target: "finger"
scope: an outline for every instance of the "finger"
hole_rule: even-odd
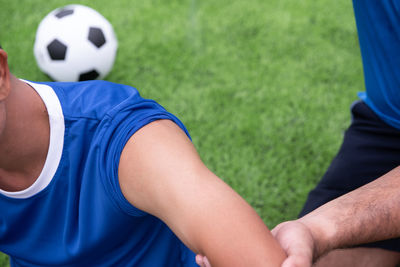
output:
[[[282,223],[279,224],[271,230],[272,235],[275,237],[284,224],[288,223],[286,222]]]
[[[211,265],[208,260],[207,257],[203,257],[204,267],[211,267]]]
[[[312,263],[308,258],[300,256],[290,256],[282,263],[281,267],[311,267]]]
[[[277,226],[271,230],[271,233],[275,238],[276,234],[280,231],[278,230],[282,227],[279,227],[282,225],[279,225]]]
[[[201,255],[196,255],[195,260],[197,264],[201,267],[205,267],[204,265],[203,256]]]

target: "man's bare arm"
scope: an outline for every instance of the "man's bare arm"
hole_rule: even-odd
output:
[[[298,266],[309,266],[310,261],[333,249],[350,247],[355,245],[393,238],[400,237],[400,166],[385,175],[366,185],[336,199],[331,201],[305,216],[296,221],[288,222],[278,225],[273,231],[275,236],[286,251],[289,257],[288,261],[299,261],[305,264]],[[286,266],[295,266],[287,264]]]
[[[254,210],[236,193],[226,184],[204,166],[191,142],[180,128],[171,121],[164,120],[151,123],[134,134],[127,144],[122,154],[119,169],[119,178],[122,191],[128,201],[137,207],[158,217],[165,222],[184,243],[195,252],[207,256],[213,267],[222,266],[279,266],[285,255],[263,222]]]

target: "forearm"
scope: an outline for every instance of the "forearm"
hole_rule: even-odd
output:
[[[186,193],[176,195],[172,201],[167,200],[168,206],[163,206],[160,210],[165,211],[171,206],[176,208],[166,213],[164,212],[155,214],[160,218],[171,228],[184,243],[196,253],[206,256],[213,267],[224,266],[247,266],[278,267],[286,256],[261,219],[253,209],[235,192],[208,170],[202,168],[203,170],[191,172],[199,176],[194,186],[185,185],[177,191]]]
[[[400,166],[385,175],[374,181],[326,204],[309,214],[299,220],[310,229],[315,240],[315,258],[332,249],[340,248],[392,238],[400,236]]]
[[[205,206],[209,207],[206,213],[199,216],[191,227],[194,226],[195,230],[190,232],[196,234],[190,239],[201,248],[197,252],[207,256],[213,267],[222,266],[280,266],[283,260],[286,256],[261,219],[253,209],[238,195],[234,191],[230,189],[222,182],[215,180],[212,184],[212,189],[207,190],[207,195],[202,197],[207,202]]]

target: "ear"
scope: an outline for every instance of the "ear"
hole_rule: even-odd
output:
[[[8,65],[7,59],[8,57],[6,52],[2,49],[0,49],[0,101],[4,100],[8,95],[10,91],[11,87],[9,66]]]

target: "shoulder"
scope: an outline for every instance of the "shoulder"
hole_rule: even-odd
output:
[[[94,80],[96,81],[76,82],[67,83],[63,82],[53,82],[41,83],[51,87],[57,95],[61,103],[65,117],[83,117],[97,119],[102,118],[108,112],[126,101],[133,103],[143,101],[137,89],[131,86],[104,81]]]

